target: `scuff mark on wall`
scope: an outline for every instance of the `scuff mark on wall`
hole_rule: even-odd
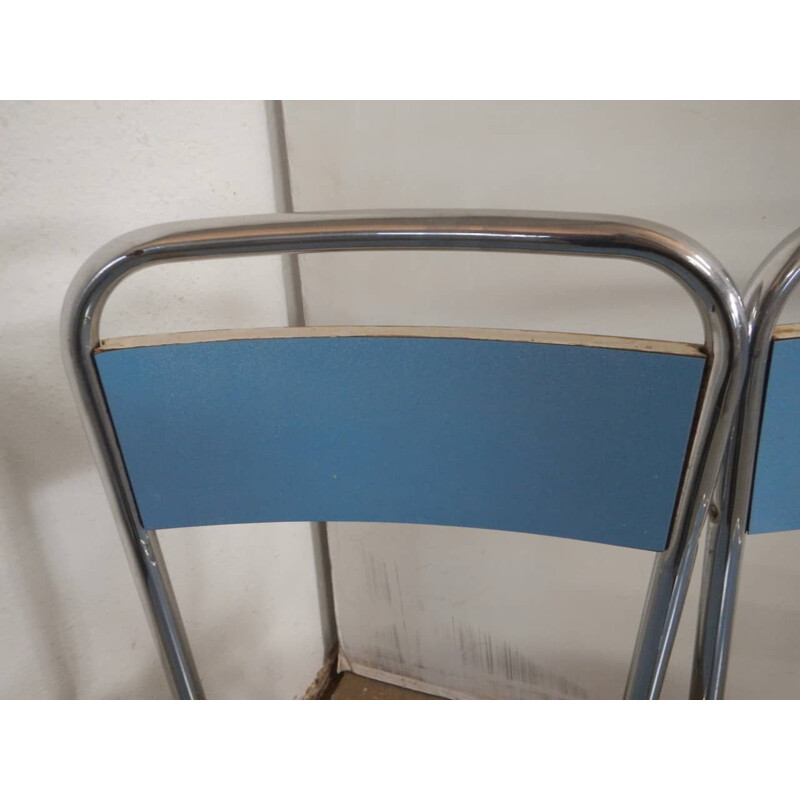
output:
[[[389,578],[389,574],[387,565],[385,561],[377,559],[372,553],[368,553],[362,541],[361,546],[361,551],[364,564],[364,571],[367,581],[367,585],[371,598],[378,600],[383,600],[387,605],[392,606],[392,593]]]
[[[494,642],[491,633],[466,623],[459,623],[451,616],[451,625],[449,633],[458,649],[463,665],[474,671],[500,677],[511,683],[520,683],[528,685],[548,696],[558,697],[587,698],[587,693],[583,688],[564,677],[537,664],[506,640],[497,646]]]
[[[449,678],[456,694],[459,680],[469,675],[472,682],[479,678],[482,687],[479,692],[470,692],[468,696],[493,697],[519,697],[557,699],[585,698],[589,695],[583,687],[563,675],[536,662],[523,652],[522,645],[506,639],[469,621],[450,616],[448,623],[428,646],[436,648],[436,654],[423,652],[423,643],[418,622],[414,614],[410,620],[408,614],[419,610],[403,596],[400,566],[395,559],[384,560],[368,549],[363,539],[359,546],[364,582],[371,603],[365,610],[371,631],[370,643],[356,655],[340,656],[340,668],[358,672],[360,667],[371,669],[395,670],[398,676],[447,686]],[[432,657],[438,664],[434,675],[424,666]]]

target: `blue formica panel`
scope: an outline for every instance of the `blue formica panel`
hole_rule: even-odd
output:
[[[665,548],[705,362],[699,357],[566,345],[460,339],[371,336],[367,337],[262,339],[139,347],[97,353],[96,361],[143,522],[150,529],[262,521],[321,520],[422,523],[531,532],[658,551]]]
[[[758,451],[751,509],[750,533],[774,532],[800,529],[800,418],[798,414],[798,402],[800,398],[800,339],[788,339],[773,342]]]

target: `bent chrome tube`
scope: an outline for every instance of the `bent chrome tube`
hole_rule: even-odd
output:
[[[371,250],[466,250],[613,257],[643,262],[675,278],[692,297],[702,316],[707,359],[694,430],[671,525],[668,548],[656,558],[626,690],[626,697],[651,698],[659,694],[695,555],[698,533],[706,513],[741,390],[747,346],[741,299],[728,275],[714,257],[695,242],[668,228],[631,218],[582,215],[509,212],[420,210],[287,215],[177,223],[137,231],[109,244],[89,260],[69,287],[62,318],[66,364],[100,468],[173,686],[179,697],[202,697],[202,691],[154,533],[142,527],[91,353],[99,343],[99,323],[104,303],[120,280],[138,270],[157,263],[243,255]]]
[[[743,546],[746,535],[753,488],[755,465],[773,334],[786,301],[800,279],[800,227],[788,236],[766,257],[749,282],[744,299],[750,346],[741,407],[735,424],[721,490],[721,520],[715,535],[709,537],[703,581],[692,681],[692,698],[721,699],[724,692]]]

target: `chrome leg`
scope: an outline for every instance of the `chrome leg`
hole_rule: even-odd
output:
[[[715,497],[715,504],[720,510],[719,523],[709,530],[705,557],[691,687],[691,699],[722,699],[725,685],[741,559],[746,532],[731,500],[736,460],[732,455],[726,461],[726,469]]]
[[[174,594],[156,532],[143,529],[138,539],[140,569],[143,575],[142,588],[143,600],[160,647],[160,654],[174,694],[179,699],[198,700],[205,699],[203,691]]]
[[[657,699],[660,693],[684,602],[696,555],[700,525],[696,525],[693,533],[683,545],[658,554],[653,567],[643,615],[638,634],[625,692],[625,699]]]

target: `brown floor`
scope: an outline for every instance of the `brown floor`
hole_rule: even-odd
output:
[[[342,673],[329,699],[334,700],[431,700],[446,699],[437,696],[421,693],[359,676],[352,673]]]

